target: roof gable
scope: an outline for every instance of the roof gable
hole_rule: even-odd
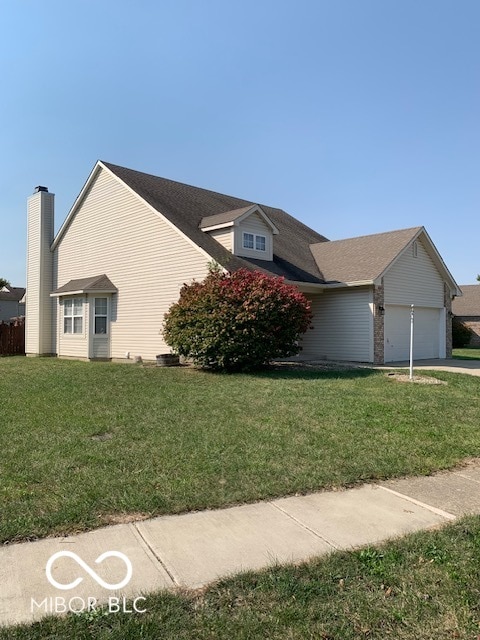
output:
[[[455,315],[460,316],[480,316],[480,282],[479,284],[469,285],[461,285],[462,296],[454,299],[452,305],[452,310]]]
[[[270,274],[284,277],[289,280],[321,284],[322,280],[317,266],[309,248],[309,244],[327,241],[325,237],[311,229],[282,210],[262,205],[238,198],[177,182],[104,162],[98,160],[55,238],[52,244],[52,251],[57,247],[81,204],[88,195],[89,188],[99,171],[106,170],[118,180],[154,212],[159,215],[200,251],[205,254],[206,260],[214,260],[231,272],[240,268],[257,269]],[[207,217],[242,209],[246,212],[253,207],[259,207],[279,232],[276,237],[273,261],[259,260],[235,256],[207,233],[200,228],[201,220]]]
[[[453,291],[458,291],[458,286],[446,266],[423,226],[351,238],[313,245],[311,249],[321,273],[326,282],[331,284],[340,283],[352,284],[365,283],[372,283],[379,280],[394,264],[413,241],[420,238],[427,252],[444,279],[448,281]]]
[[[0,291],[0,300],[7,301],[11,301],[20,302],[25,295],[26,289],[21,287],[13,287],[9,286],[7,287],[3,287]]]
[[[311,249],[322,275],[327,282],[372,282],[380,277],[398,255],[416,236],[422,227],[415,228],[344,239],[313,245]]]
[[[245,200],[136,171],[108,163],[99,161],[95,166],[57,235],[52,245],[52,250],[60,243],[63,235],[84,198],[88,196],[88,189],[99,170],[106,169],[155,212],[160,215],[201,251],[206,254],[206,259],[213,259],[225,268],[232,271],[240,268],[257,269],[267,273],[284,277],[289,280],[321,284],[322,280],[317,266],[309,248],[310,244],[326,241],[325,237],[311,229],[282,210],[270,207]],[[273,261],[251,259],[235,256],[199,227],[203,218],[241,209],[247,210],[258,206],[280,233],[276,237]]]
[[[207,260],[213,259],[226,269],[232,271],[242,268],[261,270],[265,273],[284,277],[288,280],[318,285],[337,286],[371,283],[379,279],[401,254],[412,240],[421,235],[425,239],[427,251],[444,278],[449,282],[452,291],[458,291],[458,287],[424,228],[420,227],[335,241],[329,241],[323,236],[282,210],[144,173],[102,161],[98,161],[58,233],[52,245],[52,251],[61,241],[62,237],[99,171],[105,170],[150,208],[153,214],[159,215],[195,247],[204,254]],[[275,238],[272,261],[234,255],[204,230],[209,228],[235,225],[253,213],[259,213],[278,233]]]
[[[203,218],[200,223],[200,228],[204,231],[208,231],[226,227],[237,226],[252,215],[256,213],[262,218],[265,223],[271,230],[274,235],[279,234],[278,230],[270,219],[265,213],[259,205],[252,205]]]

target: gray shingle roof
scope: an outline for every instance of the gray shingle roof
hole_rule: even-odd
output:
[[[461,285],[460,288],[462,292],[462,296],[454,299],[452,305],[452,310],[455,315],[460,316],[480,316],[480,283],[477,285]]]
[[[394,259],[416,235],[423,227],[412,228],[322,243],[311,246],[311,250],[321,274],[326,282],[348,282],[373,281],[381,275]]]
[[[64,285],[56,289],[53,293],[56,294],[64,294],[76,292],[90,292],[94,293],[95,291],[104,292],[116,292],[117,289],[106,275],[102,274],[96,276],[85,278],[71,280]]]
[[[21,287],[8,287],[9,291],[0,291],[0,300],[9,301],[14,301],[19,302],[23,297],[25,295],[26,289]]]
[[[200,226],[201,230],[211,226],[232,222],[239,218],[252,208],[252,205],[244,207],[223,213],[205,217],[201,221]]]
[[[203,218],[226,214],[231,215],[232,211],[248,208],[258,203],[222,194],[132,170],[108,163],[101,162],[155,209],[162,214],[188,237],[220,264],[231,271],[241,268],[258,269],[266,273],[283,276],[291,280],[318,283],[323,281],[320,272],[309,248],[311,244],[325,242],[326,238],[297,220],[281,209],[259,205],[278,230],[280,235],[275,236],[274,262],[237,257],[233,255],[207,233],[201,230],[200,225]]]

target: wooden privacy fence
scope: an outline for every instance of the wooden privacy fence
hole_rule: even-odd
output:
[[[0,323],[0,356],[11,355],[25,355],[25,321],[15,321],[10,323]]]

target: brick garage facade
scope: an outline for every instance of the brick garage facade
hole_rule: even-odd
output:
[[[384,344],[384,292],[383,277],[380,285],[376,285],[374,288],[374,296],[373,294],[374,307],[374,364],[384,364],[385,345]],[[383,312],[379,311],[380,307],[383,308]]]
[[[472,331],[470,341],[468,346],[480,347],[480,316],[456,316],[456,318]]]

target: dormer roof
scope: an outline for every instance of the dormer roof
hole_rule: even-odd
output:
[[[200,227],[203,231],[209,231],[233,226],[237,226],[244,220],[253,214],[257,213],[271,230],[275,236],[279,233],[278,229],[264,211],[259,204],[252,205],[228,211],[218,214],[201,218]]]

